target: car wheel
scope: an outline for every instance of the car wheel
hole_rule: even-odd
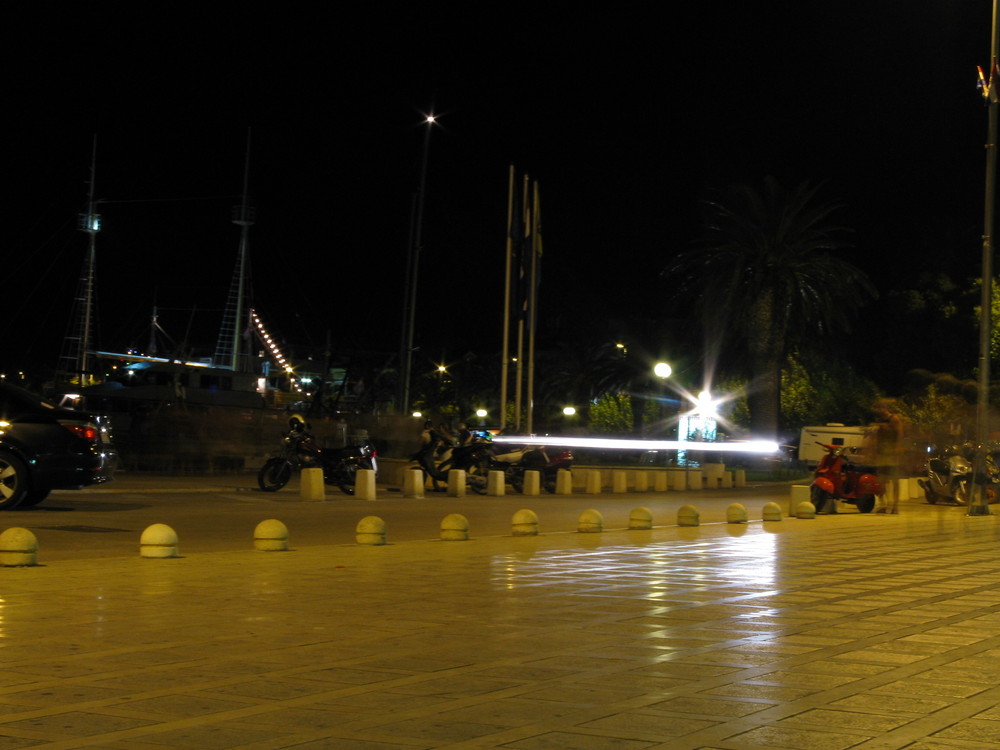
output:
[[[44,501],[50,494],[51,490],[33,490],[26,493],[24,499],[19,503],[18,507],[22,508],[29,507],[33,507]]]
[[[0,451],[0,510],[8,510],[16,507],[22,503],[28,493],[28,471],[26,465],[17,456],[5,451]]]

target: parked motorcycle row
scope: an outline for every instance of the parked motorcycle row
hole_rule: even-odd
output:
[[[995,451],[985,451],[985,474],[974,475],[974,464],[979,450],[973,443],[967,443],[962,446],[950,446],[929,458],[926,467],[926,477],[918,480],[928,502],[932,504],[945,503],[964,506],[968,504],[971,496],[978,485],[985,485],[987,502],[996,503],[1000,497],[1000,471],[997,464]]]
[[[439,450],[417,452],[411,458],[431,482],[435,490],[445,489],[450,469],[460,469],[465,471],[467,487],[477,494],[486,494],[489,471],[503,471],[505,483],[518,492],[523,492],[525,471],[531,470],[540,471],[542,486],[550,493],[555,493],[557,472],[561,469],[570,470],[575,457],[568,449],[551,456],[545,447],[538,446],[511,448],[493,443],[488,433],[480,433],[473,436],[469,442],[463,445],[443,444]]]
[[[261,490],[269,492],[278,491],[288,483],[294,471],[309,468],[322,468],[324,484],[337,486],[344,494],[353,495],[355,491],[355,480],[358,469],[377,470],[377,453],[370,445],[357,445],[340,448],[321,448],[313,435],[309,432],[310,426],[300,415],[293,415],[288,419],[289,431],[283,434],[280,455],[268,459],[258,473],[258,484]]]
[[[811,501],[819,513],[835,513],[837,500],[853,505],[862,513],[870,513],[875,507],[876,497],[884,493],[884,486],[873,469],[860,462],[855,448],[819,443],[827,451],[818,464],[810,490]],[[926,477],[917,480],[930,504],[945,503],[964,506],[968,504],[971,493],[976,485],[985,484],[988,504],[1000,501],[1000,476],[994,451],[986,451],[986,473],[974,477],[973,466],[977,451],[975,445],[967,444],[961,447],[951,447],[928,459],[925,469]]]

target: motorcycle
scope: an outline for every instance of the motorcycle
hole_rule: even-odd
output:
[[[961,448],[953,446],[944,450],[941,455],[932,457],[928,460],[926,468],[926,478],[919,479],[918,483],[924,491],[928,503],[935,504],[941,501],[963,506],[968,506],[971,484],[986,484],[987,503],[997,503],[1000,476],[995,459],[990,452],[986,452],[986,475],[973,477],[973,462],[977,452],[975,446],[968,444]]]
[[[467,486],[478,495],[486,493],[489,472],[498,470],[504,473],[505,484],[509,484],[518,492],[523,492],[525,471],[534,470],[541,472],[541,484],[550,493],[555,493],[557,473],[561,469],[570,470],[574,459],[573,454],[567,450],[551,457],[544,447],[528,446],[509,450],[493,444],[488,433],[479,433],[468,444],[448,448],[443,460],[436,466],[432,479],[446,481],[449,469],[461,469],[465,471]]]
[[[862,513],[869,513],[874,509],[876,495],[883,495],[884,489],[876,474],[865,467],[851,462],[847,454],[854,451],[847,446],[828,445],[817,441],[826,451],[816,469],[810,491],[810,498],[818,513],[835,514],[837,500],[852,504]]]
[[[313,435],[308,432],[310,426],[298,414],[289,419],[289,431],[283,434],[281,455],[268,459],[258,473],[258,484],[261,490],[268,492],[278,491],[288,483],[294,470],[309,468],[322,468],[325,485],[337,485],[341,491],[349,495],[355,494],[355,477],[359,469],[377,470],[377,452],[368,445],[358,445],[341,448],[321,448]]]
[[[517,492],[523,492],[525,472],[531,470],[539,471],[541,475],[541,484],[549,493],[555,493],[557,473],[561,469],[570,470],[574,459],[573,453],[567,449],[553,456],[549,454],[544,446],[527,446],[497,454],[497,448],[493,448],[488,455],[488,462],[481,463],[479,471],[484,474],[490,470],[503,470],[506,484],[510,484]]]

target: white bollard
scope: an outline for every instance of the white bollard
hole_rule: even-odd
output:
[[[178,536],[172,528],[164,524],[157,523],[149,526],[143,532],[140,538],[140,553],[143,558],[161,559],[177,557]]]
[[[564,469],[558,469],[556,477],[556,494],[568,495],[573,493],[573,480],[571,471]]]
[[[687,469],[677,469],[675,470],[670,470],[669,473],[670,489],[678,491],[685,491],[687,488]]]
[[[527,496],[539,496],[541,489],[541,475],[539,471],[535,470],[525,470],[523,477],[523,494]]]
[[[664,492],[668,490],[669,486],[668,481],[669,475],[667,471],[661,471],[663,470],[653,472],[654,479],[653,484],[655,492]]]
[[[441,534],[441,539],[445,541],[461,541],[468,540],[469,536],[469,523],[466,517],[460,514],[454,513],[446,516],[442,521],[440,530]]]
[[[691,505],[684,505],[678,510],[677,521],[677,526],[700,526],[700,515],[696,508]]]
[[[805,502],[811,502],[811,489],[810,485],[792,485],[789,506],[789,516],[793,517],[797,517],[797,509],[800,503]]]
[[[37,562],[38,541],[34,534],[26,528],[12,527],[0,534],[0,566],[7,567],[18,567],[35,566]]]
[[[582,533],[598,533],[603,531],[603,517],[601,513],[594,509],[590,509],[583,512],[578,520],[578,531]]]
[[[651,529],[653,524],[653,517],[651,511],[645,507],[640,506],[632,509],[630,512],[628,528],[631,530],[638,530]]]
[[[357,471],[355,478],[355,497],[360,500],[371,501],[376,500],[376,492],[375,471],[370,469],[361,469]]]
[[[748,523],[748,516],[747,509],[742,504],[734,503],[728,506],[726,515],[727,517],[727,523]]]
[[[649,492],[649,479],[648,472],[644,470],[636,470],[634,473],[634,479],[633,488],[635,492]]]
[[[600,470],[595,469],[587,471],[586,480],[586,488],[585,490],[587,494],[601,494],[602,490],[602,480]]]
[[[408,469],[403,472],[404,477],[403,492],[404,497],[420,499],[424,498],[424,486],[425,478],[422,470],[418,469]]]
[[[704,486],[703,479],[703,472],[699,469],[689,469],[687,473],[688,490],[702,490]]]
[[[612,470],[611,483],[611,492],[617,494],[628,492],[628,475],[626,471],[622,470]]]
[[[495,497],[501,497],[505,495],[505,475],[503,471],[499,470],[489,470],[487,477],[487,495]]]
[[[521,509],[515,513],[512,519],[512,534],[515,536],[534,536],[538,534],[539,528],[539,523],[537,515],[532,511],[528,509]]]
[[[447,484],[447,492],[448,496],[458,498],[464,498],[466,494],[466,471],[459,469],[453,469],[448,471]]]
[[[322,468],[306,468],[301,470],[300,475],[300,499],[306,501],[323,501],[325,497],[324,477]]]
[[[288,551],[289,532],[284,523],[274,519],[269,519],[259,523],[254,529],[254,548],[261,551]]]
[[[702,463],[702,469],[705,479],[705,485],[707,489],[717,489],[721,488],[723,475],[725,468],[725,464],[721,463]]]
[[[762,512],[762,517],[764,521],[781,521],[783,516],[781,508],[779,504],[774,502],[769,502],[764,505]]]
[[[809,501],[804,501],[799,503],[796,509],[795,517],[801,519],[815,519],[816,513],[815,506]]]
[[[369,516],[360,520],[356,527],[356,542],[359,544],[375,546],[385,545],[387,528],[385,522],[381,518],[374,516]]]

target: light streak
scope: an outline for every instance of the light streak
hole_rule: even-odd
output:
[[[493,436],[493,442],[560,447],[593,448],[627,450],[689,450],[713,452],[738,452],[768,454],[779,451],[779,445],[775,441],[755,440],[732,442],[715,442],[621,439],[544,436]]]

